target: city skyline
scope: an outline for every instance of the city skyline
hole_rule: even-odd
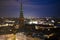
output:
[[[55,17],[53,16],[57,17],[60,17],[60,13],[59,15],[60,11],[60,4],[58,0],[23,0],[23,12],[25,17],[31,16],[36,17],[53,17],[51,16]],[[0,17],[19,17],[20,11],[20,0],[0,0]]]

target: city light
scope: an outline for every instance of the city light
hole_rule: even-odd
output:
[[[38,22],[36,21],[30,21],[29,24],[38,24]]]
[[[8,26],[8,24],[4,24],[0,25],[0,27],[4,26]]]
[[[52,33],[48,35],[45,35],[43,36],[49,38],[55,34]]]
[[[59,21],[58,23],[60,23]]]
[[[56,21],[52,20],[50,21],[53,23]]]
[[[18,40],[17,37],[16,40]]]
[[[4,22],[10,22],[14,23],[16,21],[7,20]]]

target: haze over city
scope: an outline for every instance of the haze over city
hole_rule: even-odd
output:
[[[31,16],[36,17],[52,17],[52,16],[56,17],[60,17],[60,1],[56,0],[23,0],[23,12],[25,17]],[[20,0],[0,0],[0,17],[19,17],[20,13]]]

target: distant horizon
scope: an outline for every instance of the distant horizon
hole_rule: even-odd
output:
[[[51,16],[47,17],[37,17],[29,16],[27,17],[23,17],[26,18],[60,18],[60,17],[49,17]],[[4,16],[6,17],[0,17],[1,18],[20,18],[18,17],[8,17]]]

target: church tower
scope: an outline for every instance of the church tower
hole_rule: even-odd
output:
[[[20,11],[19,22],[19,27],[23,27],[24,25],[24,18],[23,11],[22,0],[20,2]]]

